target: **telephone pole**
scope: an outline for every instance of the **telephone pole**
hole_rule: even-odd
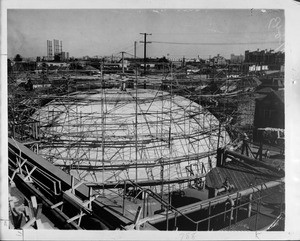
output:
[[[146,41],[147,35],[151,35],[153,34],[143,33],[139,33],[143,35],[144,35],[144,41],[140,41],[140,43],[144,43],[144,76],[146,73],[146,47],[147,43],[151,43],[152,42],[148,42]]]
[[[137,42],[135,40],[134,45],[134,57],[136,60],[136,48]]]
[[[124,75],[124,53],[126,52],[121,52],[122,56],[122,72]]]

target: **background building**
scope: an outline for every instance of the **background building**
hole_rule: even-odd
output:
[[[232,63],[242,63],[244,60],[244,55],[237,55],[231,54],[230,61]]]
[[[262,66],[263,65],[267,65],[269,70],[280,70],[282,65],[284,65],[284,62],[285,56],[284,52],[275,52],[272,50],[266,51],[268,50],[261,50],[261,51],[258,49],[255,51],[250,52],[249,50],[245,51],[245,61],[243,62],[250,64],[258,65]]]
[[[255,127],[254,136],[254,140],[260,141],[265,138],[259,135],[259,129],[263,128],[284,130],[285,126],[284,121],[284,90],[273,91],[272,89],[265,97],[256,100],[255,110],[254,123],[254,129]],[[275,143],[276,139],[277,141],[278,136],[277,135],[273,138]]]

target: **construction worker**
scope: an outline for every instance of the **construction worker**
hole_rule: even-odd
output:
[[[25,86],[25,90],[30,91],[34,90],[33,89],[33,84],[30,78],[29,78],[26,83]]]
[[[247,146],[248,144],[246,143],[250,140],[249,139],[246,133],[243,133],[242,140],[242,144],[243,142],[242,147],[242,153],[243,155],[244,151],[246,151],[246,155],[249,156],[248,146]]]

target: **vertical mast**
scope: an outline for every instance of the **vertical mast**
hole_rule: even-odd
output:
[[[161,185],[160,196],[162,200],[163,198],[163,189],[164,183],[163,185],[164,171],[164,161],[163,157],[160,161],[160,165],[161,169],[160,171]],[[164,107],[163,103],[164,99],[164,94],[163,89],[161,86],[162,96],[162,100],[161,117],[161,136],[160,138],[162,143],[163,137],[163,127],[164,111],[163,109]],[[163,146],[161,142],[161,155],[163,155]],[[161,204],[161,209],[163,209],[163,204]],[[163,77],[164,75],[166,73],[163,73]],[[163,80],[162,82],[162,87],[163,85]]]
[[[126,52],[121,52],[122,56],[122,74],[124,74],[124,53]]]
[[[104,180],[105,182],[104,175],[105,171],[104,170],[104,157],[105,159],[104,153],[105,149],[104,147],[105,141],[104,143],[105,133],[105,125],[104,120],[105,122],[104,109],[104,94],[105,96],[104,89],[104,82],[103,69],[101,64],[101,71],[102,85],[101,104],[101,119],[102,139],[101,137],[102,143],[101,142],[102,150],[102,176],[103,192],[104,195]]]
[[[144,41],[142,42],[141,40],[141,43],[144,43],[144,76],[146,73],[146,47],[147,43],[151,43],[152,42],[147,42],[146,39],[147,39],[147,35],[151,35],[153,34],[143,33],[139,33],[143,35],[144,35]]]
[[[137,115],[138,110],[137,107],[138,109],[137,96],[137,83],[138,85],[137,76],[137,68],[136,71],[136,81],[135,88],[136,86],[135,97],[136,97],[135,100],[135,158],[136,168],[135,173],[136,171],[135,176],[136,174],[135,180],[137,184],[138,178],[138,174],[137,165],[138,165],[137,163],[138,159],[137,154],[138,156],[137,140],[137,134],[138,136],[137,129],[137,120],[138,122]]]
[[[171,74],[170,73],[171,78],[171,82],[170,97],[170,112],[169,116],[170,120],[169,135],[169,161],[168,172],[168,176],[169,182],[170,181],[171,164],[172,146],[171,140],[172,140],[171,136],[172,130],[172,109],[173,91],[173,82],[172,67],[172,63],[171,61],[171,66],[170,70]],[[168,205],[167,214],[169,210],[170,200],[170,182],[169,183],[168,181]],[[167,215],[167,231],[169,228],[169,220]]]

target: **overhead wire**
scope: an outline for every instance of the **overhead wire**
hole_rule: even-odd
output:
[[[269,34],[274,32],[273,30],[269,29],[268,29],[264,31],[249,31],[231,32],[224,32],[217,29],[216,30],[212,29],[210,30],[212,31],[201,32],[202,34],[207,35],[213,35],[217,34],[228,35],[232,36],[233,35],[237,35],[254,34],[258,34],[260,35],[265,34]],[[190,35],[199,35],[199,33],[197,32],[160,32],[152,32],[153,35]]]
[[[278,41],[272,41],[254,42],[235,42],[237,43],[221,42],[202,42],[195,43],[189,42],[177,42],[159,41],[151,41],[152,43],[165,44],[185,45],[219,45],[246,45],[259,44],[263,44],[278,43]]]

